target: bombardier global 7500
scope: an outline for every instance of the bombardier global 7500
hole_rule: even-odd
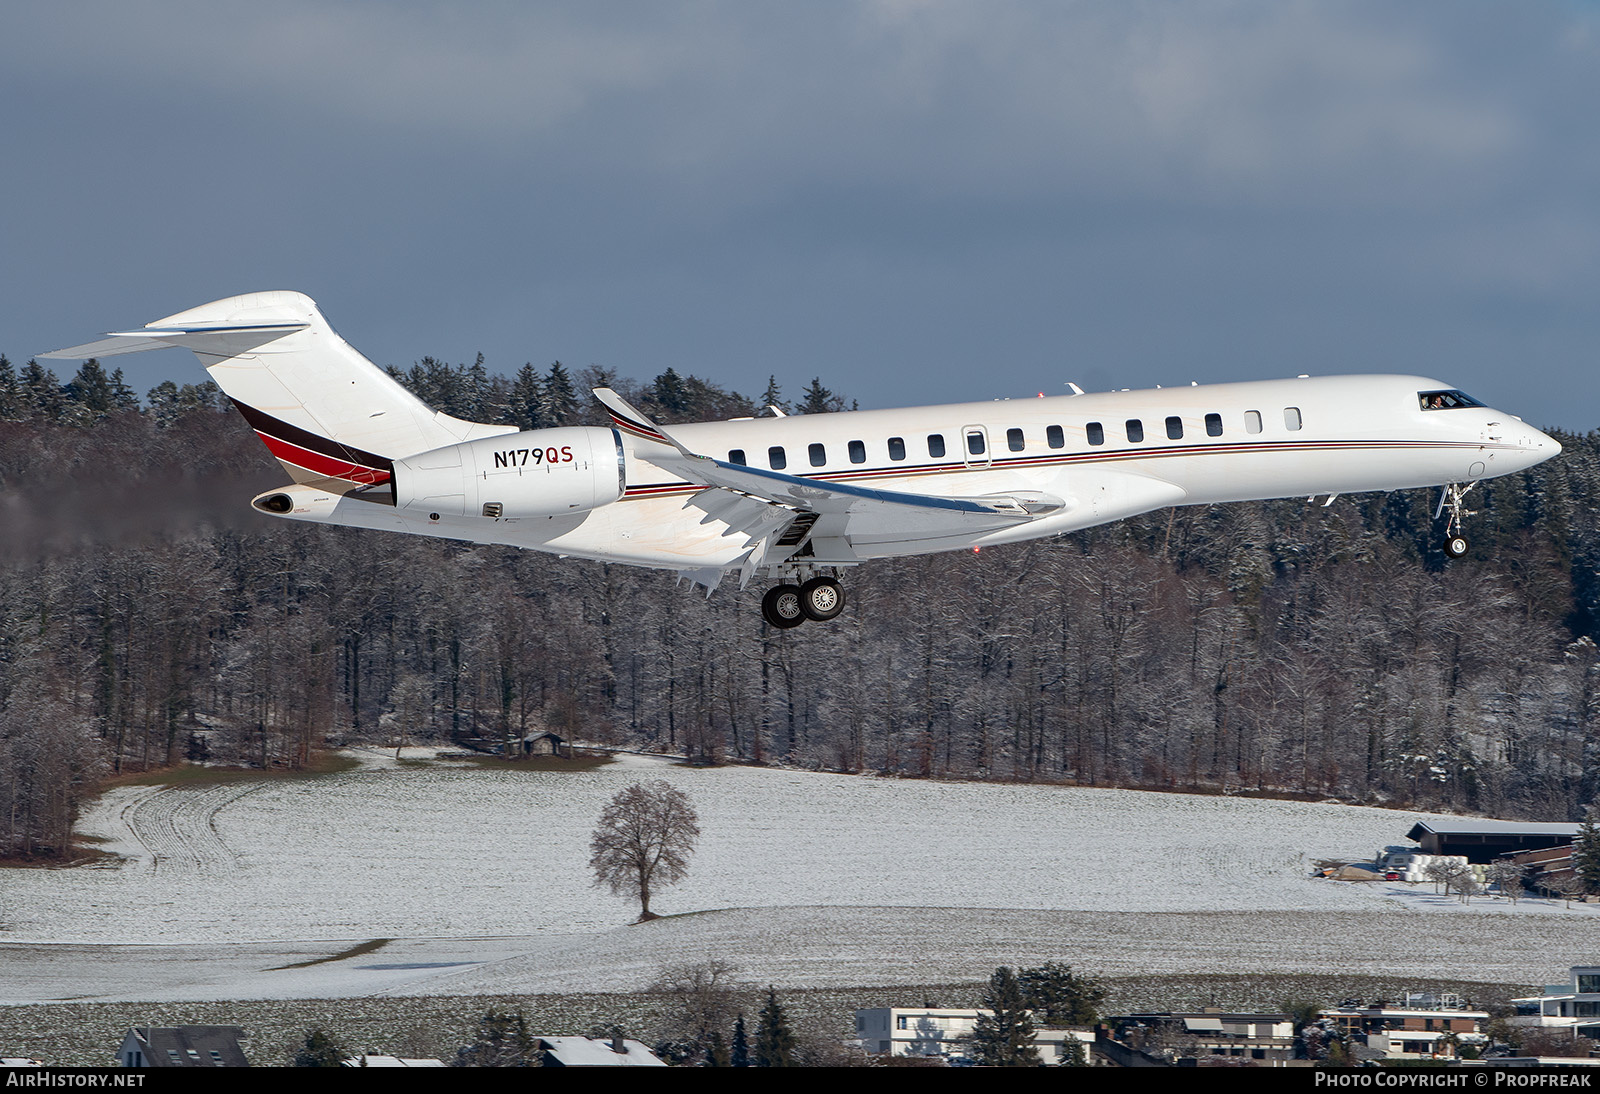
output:
[[[1446,553],[1458,558],[1468,550],[1461,529],[1465,495],[1477,481],[1520,471],[1557,455],[1561,445],[1546,434],[1437,380],[1402,375],[1349,375],[1093,393],[948,405],[660,426],[607,387],[594,390],[613,424],[535,429],[467,422],[431,409],[342,340],[305,294],[275,290],[230,297],[45,357],[85,359],[180,345],[193,351],[293,481],[252,499],[255,510],[283,518],[498,544],[676,571],[711,588],[731,573],[744,585],[763,573],[777,582],[763,597],[762,616],[777,628],[834,618],[845,606],[839,572],[871,559],[964,549],[1058,535],[1170,506],[1311,496],[1443,486],[1436,517],[1448,509]]]

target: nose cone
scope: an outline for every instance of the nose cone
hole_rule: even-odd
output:
[[[1562,451],[1562,446],[1556,439],[1537,429],[1518,421],[1517,427],[1506,439],[1515,442],[1519,451],[1515,461],[1516,469],[1527,469],[1553,458]]]

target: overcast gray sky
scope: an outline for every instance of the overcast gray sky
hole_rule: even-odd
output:
[[[756,395],[773,373],[792,395],[813,376],[872,407],[1104,388],[1356,371],[1432,374],[1537,423],[1584,430],[1600,426],[1600,121],[1600,8],[1580,2],[947,2],[940,0],[374,4],[114,1],[0,6],[0,347],[15,360],[239,292],[287,287],[311,294],[340,333],[380,365],[486,354],[491,369],[600,364],[644,380],[671,366]],[[141,392],[160,378],[198,379],[192,357],[176,352],[119,359]]]

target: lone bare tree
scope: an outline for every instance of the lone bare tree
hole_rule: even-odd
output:
[[[697,817],[687,795],[661,780],[631,786],[617,793],[608,804],[591,839],[591,864],[597,885],[607,885],[618,896],[637,896],[641,904],[640,923],[657,917],[649,910],[653,888],[674,884],[684,879],[699,832]]]

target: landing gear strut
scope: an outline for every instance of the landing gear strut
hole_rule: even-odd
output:
[[[1445,485],[1437,510],[1434,515],[1435,519],[1448,508],[1450,514],[1446,529],[1445,553],[1449,558],[1456,559],[1464,557],[1469,548],[1469,542],[1462,533],[1462,517],[1475,515],[1476,511],[1465,508],[1464,498],[1478,483],[1472,482],[1464,486],[1454,483]]]
[[[836,618],[843,610],[846,598],[841,584],[832,577],[816,576],[798,585],[788,582],[777,585],[766,593],[762,601],[762,615],[767,622],[778,629],[788,629],[798,626],[806,620],[825,621]]]

